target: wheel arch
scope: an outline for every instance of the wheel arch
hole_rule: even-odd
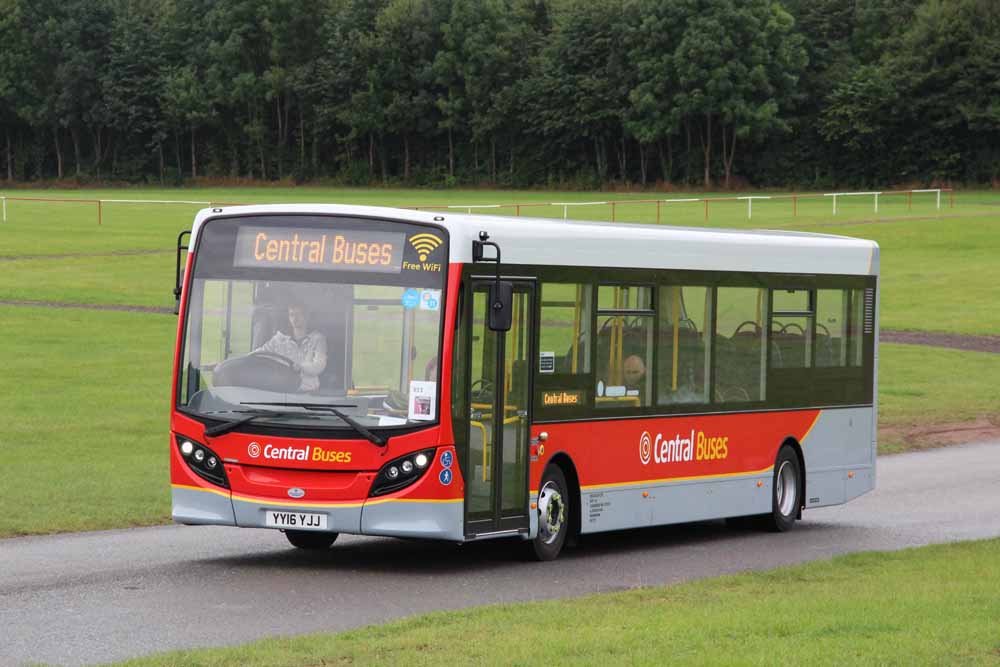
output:
[[[800,482],[799,495],[800,500],[797,518],[801,519],[802,508],[804,507],[807,501],[806,491],[807,487],[806,470],[805,457],[801,445],[795,437],[791,436],[787,436],[782,442],[775,454],[775,461],[782,448],[786,446],[791,447],[798,459],[799,463]]]
[[[566,539],[575,542],[581,531],[582,511],[582,494],[578,475],[575,465],[569,455],[564,452],[558,452],[551,457],[547,465],[554,465],[560,468],[566,480],[568,491],[573,501],[570,508],[570,532]]]

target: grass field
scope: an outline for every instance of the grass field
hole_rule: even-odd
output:
[[[33,508],[31,512],[0,512],[0,536],[145,524],[167,520],[169,511],[166,454],[170,391],[169,374],[177,319],[167,314],[0,306],[3,374],[0,378],[0,449],[6,456],[0,471],[0,506]],[[880,199],[880,216],[874,217],[870,200],[838,202],[839,213],[832,217],[829,200],[801,200],[794,218],[789,201],[755,201],[752,222],[746,219],[746,202],[713,203],[710,224],[735,227],[781,227],[873,238],[882,245],[882,327],[990,335],[1000,331],[997,286],[1000,282],[1000,263],[991,257],[1000,237],[1000,194],[960,193],[955,209],[936,210],[931,196],[915,199],[910,213],[902,197]],[[0,299],[166,307],[173,306],[174,243],[178,232],[189,227],[197,205],[106,204],[98,227],[95,205],[8,201],[8,221],[0,226]],[[884,344],[880,370],[880,426],[916,428],[1000,413],[1000,359],[997,355]],[[398,205],[578,201],[651,197],[600,193],[350,190],[260,188],[235,190],[141,190],[13,192],[6,194],[99,198],[186,199],[249,202],[314,201]],[[704,225],[702,204],[671,204],[660,211],[670,223]],[[655,222],[655,204],[618,205],[616,219]],[[609,218],[609,206],[569,208],[574,217]],[[522,214],[563,215],[560,207],[523,208]],[[911,445],[904,439],[882,441],[883,451],[898,451]]]
[[[718,578],[663,588],[653,588],[567,600],[496,606],[427,615],[350,632],[264,640],[240,647],[168,653],[123,663],[137,667],[204,665],[321,665],[556,664],[597,665],[620,664],[661,665],[670,662],[699,665],[852,664],[893,665],[933,664],[996,665],[1000,662],[1000,580],[993,571],[1000,556],[1000,539],[900,551],[856,554],[795,567]]]

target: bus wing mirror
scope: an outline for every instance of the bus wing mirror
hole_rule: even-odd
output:
[[[175,286],[173,293],[175,299],[174,314],[179,314],[180,300],[182,289],[181,282],[182,278],[181,267],[181,253],[188,250],[188,246],[184,244],[184,236],[190,236],[191,231],[184,231],[179,234],[177,239],[176,254],[175,281]]]
[[[489,316],[489,327],[491,331],[505,332],[509,331],[512,325],[513,293],[513,283],[506,281],[498,281],[490,285],[489,292],[489,301],[490,305]]]

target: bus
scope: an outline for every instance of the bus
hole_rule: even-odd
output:
[[[789,530],[807,509],[844,503],[875,488],[879,248],[874,242],[838,236],[784,231],[750,231],[442,213],[359,206],[310,204],[223,207],[203,210],[178,240],[177,294],[179,319],[173,379],[170,462],[174,522],[279,529],[296,548],[329,549],[340,533],[468,542],[496,538],[521,539],[528,556],[551,561],[581,534],[746,516],[776,532]]]

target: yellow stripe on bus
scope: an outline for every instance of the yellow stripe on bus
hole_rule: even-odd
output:
[[[385,499],[368,500],[365,504],[370,505],[390,503],[396,502],[401,503],[452,503],[463,502],[463,498],[439,499],[420,499],[398,498],[387,498]]]
[[[800,441],[799,440],[800,444],[804,445],[806,439],[813,429],[817,423],[823,411],[818,411],[812,423],[807,430],[803,435]]]
[[[393,502],[420,503],[449,503],[462,502],[463,498],[443,499],[409,499],[391,498],[353,502],[341,502],[313,503],[275,498],[271,499],[236,495],[213,489],[176,484],[171,487],[215,494],[229,499],[261,505],[273,505],[322,508],[345,508],[362,507],[366,505],[381,504]]]
[[[701,475],[645,480],[594,485],[581,486],[581,490],[590,490],[632,486],[640,486],[673,482],[697,480],[705,480],[746,476],[752,476],[773,472],[773,465],[764,469],[753,471],[749,471],[730,473],[726,473],[711,475]]]
[[[178,484],[171,484],[172,488],[179,489],[198,491],[215,494],[228,499],[230,498],[230,493],[214,489]]]

